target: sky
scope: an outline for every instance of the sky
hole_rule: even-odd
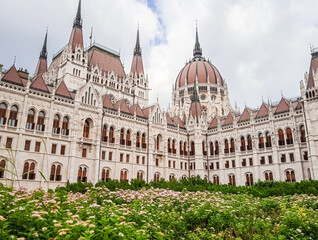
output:
[[[198,27],[199,39],[204,57],[212,62],[217,67],[228,86],[231,103],[234,108],[236,102],[242,112],[245,106],[253,108],[259,107],[263,101],[278,102],[282,95],[287,98],[300,97],[299,82],[304,79],[304,73],[308,71],[311,57],[310,45],[318,47],[318,19],[317,15],[318,1],[312,0],[209,0],[82,0],[82,9],[84,45],[88,46],[91,29],[93,26],[93,39],[98,43],[119,52],[126,71],[129,74],[136,38],[136,31],[139,24],[144,67],[150,83],[150,103],[155,103],[158,97],[160,105],[166,110],[171,100],[172,87],[180,70],[193,55],[196,21]],[[15,60],[16,67],[28,69],[29,73],[34,73],[46,30],[48,27],[48,58],[50,63],[53,55],[57,52],[68,42],[77,8],[78,0],[0,0],[0,64],[4,64],[4,69],[9,69]]]

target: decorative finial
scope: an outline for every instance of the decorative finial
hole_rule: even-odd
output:
[[[142,53],[140,45],[139,36],[139,24],[138,22],[137,31],[136,43],[134,51],[134,56],[136,55],[141,56]]]
[[[82,28],[82,24],[81,11],[81,0],[79,0],[77,12],[76,17],[73,24],[73,27],[78,26],[76,27]]]
[[[281,90],[281,96],[283,99],[283,90]]]
[[[193,57],[196,58],[201,58],[202,56],[202,48],[201,50],[198,36],[198,32],[197,23],[196,24],[196,39],[195,46],[193,52]]]
[[[13,64],[15,67],[16,57],[17,56],[14,56],[14,60]]]
[[[47,59],[47,40],[48,30],[47,28],[46,33],[43,45],[42,50],[40,54],[40,58]]]

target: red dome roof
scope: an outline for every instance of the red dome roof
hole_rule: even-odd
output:
[[[213,84],[217,84],[223,86],[224,82],[222,77],[218,70],[214,65],[207,61],[203,58],[194,58],[192,61],[187,64],[186,65],[179,73],[177,77],[175,85],[175,89],[177,89],[186,85],[193,85],[197,77],[198,84],[204,83]]]

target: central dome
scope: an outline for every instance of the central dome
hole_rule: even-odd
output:
[[[223,79],[220,73],[216,67],[212,64],[201,57],[195,57],[188,63],[185,66],[179,73],[176,80],[175,87],[176,91],[179,88],[186,86],[193,85],[196,80],[198,84],[214,84],[223,86],[224,84]]]

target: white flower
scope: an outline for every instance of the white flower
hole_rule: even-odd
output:
[[[117,234],[121,237],[124,237],[124,234],[120,232]]]

